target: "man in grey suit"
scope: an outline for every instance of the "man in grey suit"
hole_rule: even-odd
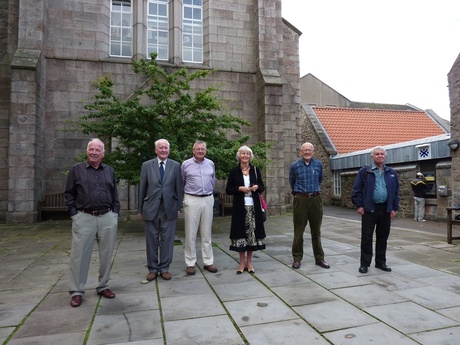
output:
[[[160,139],[155,142],[155,150],[157,157],[142,164],[140,180],[139,201],[139,212],[144,223],[146,239],[147,264],[149,272],[147,276],[147,281],[154,281],[159,273],[164,280],[170,280],[169,266],[172,261],[176,222],[181,207],[183,195],[183,185],[180,168],[180,164],[172,159],[168,159],[170,151],[170,146],[168,141],[164,139]]]

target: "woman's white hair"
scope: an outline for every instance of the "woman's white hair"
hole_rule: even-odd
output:
[[[241,152],[249,152],[250,154],[250,161],[252,161],[254,157],[253,153],[250,147],[249,147],[245,145],[239,148],[236,154],[236,159],[239,163],[240,160]]]

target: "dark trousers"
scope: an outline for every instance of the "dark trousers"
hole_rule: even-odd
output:
[[[303,237],[305,228],[308,222],[310,222],[311,238],[314,256],[316,262],[320,261],[324,259],[324,254],[321,243],[321,228],[323,213],[322,200],[320,196],[317,196],[310,198],[299,196],[295,196],[293,204],[293,214],[294,236],[292,250],[293,260],[296,262],[300,262],[303,257]]]
[[[373,256],[373,234],[375,228],[376,236],[375,261],[375,266],[386,264],[386,257],[387,241],[389,236],[391,223],[391,218],[390,213],[386,212],[387,204],[375,204],[375,212],[365,212],[362,217],[361,238],[361,258],[360,260],[361,266],[369,267]]]

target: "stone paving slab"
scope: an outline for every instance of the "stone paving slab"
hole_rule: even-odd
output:
[[[303,284],[286,285],[273,288],[273,291],[287,304],[292,307],[300,306],[310,304],[319,304],[331,301],[339,300],[337,296],[329,291],[312,282]]]
[[[335,330],[354,327],[369,324],[375,323],[378,321],[359,309],[344,301],[340,300],[334,300],[321,303],[304,305],[298,307],[294,307],[294,310],[316,329],[320,332],[329,332]]]
[[[235,301],[226,302],[225,306],[235,322],[239,327],[242,327],[250,325],[263,324],[280,321],[298,319],[298,317],[294,311],[283,303],[280,299],[274,296],[267,296],[269,297],[264,297]]]
[[[407,301],[407,299],[382,287],[368,284],[370,285],[367,285],[352,287],[338,289],[334,289],[333,293],[352,304],[360,308],[364,308],[374,306],[397,303],[400,302]]]
[[[133,312],[126,312],[115,314],[101,315],[97,315],[92,326],[92,330],[88,342],[95,345],[100,344],[139,341],[147,339],[162,339],[162,334],[160,316],[157,310],[142,310]]]
[[[226,311],[222,306],[215,294],[210,293],[208,294],[202,294],[191,296],[192,295],[166,297],[161,299],[162,307],[162,313],[164,321],[171,321],[187,319],[198,318],[213,316],[226,315]]]
[[[421,306],[413,302],[403,302],[386,305],[364,308],[365,311],[394,328],[405,334],[418,333],[416,332],[428,331],[455,326],[459,326],[458,322],[437,313]]]
[[[437,287],[431,286],[424,287],[414,288],[394,291],[394,293],[407,298],[407,299],[415,302],[430,309],[435,310],[460,306],[460,295],[453,293]]]
[[[24,338],[20,338],[14,339],[8,342],[8,345],[42,345],[46,344],[51,345],[57,345],[61,344],[70,345],[79,345],[84,343],[86,332],[73,332],[71,333],[62,333],[49,335],[39,336],[35,336]]]
[[[242,331],[249,344],[254,345],[269,345],[292,344],[301,344],[322,345],[331,344],[327,341],[311,327],[306,327],[304,322],[295,318],[294,320],[275,322],[267,324],[248,326],[242,327]]]
[[[164,322],[166,343],[169,345],[193,345],[212,344],[214,341],[220,345],[241,345],[245,344],[232,322],[228,317],[224,315],[219,316],[172,321]]]
[[[423,345],[441,344],[444,345],[456,345],[459,343],[460,335],[460,327],[454,327],[428,332],[412,334],[412,337]]]
[[[376,323],[372,324],[325,333],[325,337],[334,344],[360,345],[364,344],[381,345],[414,345],[418,343],[407,336],[382,323]],[[436,344],[434,341],[431,345]]]
[[[247,273],[240,276],[246,276],[246,279],[236,281],[232,283],[215,285],[214,288],[216,293],[219,297],[221,301],[226,302],[238,300],[243,300],[256,298],[269,296],[273,293],[258,281],[254,279]]]

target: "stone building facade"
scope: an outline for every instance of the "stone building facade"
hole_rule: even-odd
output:
[[[448,75],[449,94],[451,114],[451,138],[454,139],[460,140],[460,55],[459,55],[453,65]],[[450,154],[452,158],[451,169],[452,175],[451,179],[452,187],[452,205],[448,206],[460,206],[460,148]]]
[[[44,194],[64,191],[65,173],[78,155],[85,151],[88,137],[75,130],[72,124],[97,92],[92,84],[102,76],[110,75],[116,86],[117,95],[121,98],[127,97],[144,81],[131,70],[131,57],[111,56],[111,5],[115,1],[79,0],[6,0],[0,6],[0,176],[0,221],[13,222],[33,222],[37,220],[37,204]],[[246,130],[254,141],[273,142],[270,158],[273,163],[267,171],[265,178],[268,189],[267,197],[271,213],[284,213],[289,193],[288,174],[289,166],[297,157],[301,139],[301,124],[299,90],[299,31],[282,18],[281,0],[203,0],[202,5],[202,63],[184,62],[181,48],[184,43],[182,32],[182,7],[187,1],[162,0],[168,4],[169,28],[169,57],[159,64],[167,68],[209,68],[218,69],[206,81],[210,83],[218,81],[222,88],[222,99],[234,99],[238,106],[232,112],[254,125]],[[117,0],[132,7],[132,25],[129,29],[131,33],[133,58],[146,57],[148,0]],[[136,210],[136,186],[120,188],[122,211]]]

